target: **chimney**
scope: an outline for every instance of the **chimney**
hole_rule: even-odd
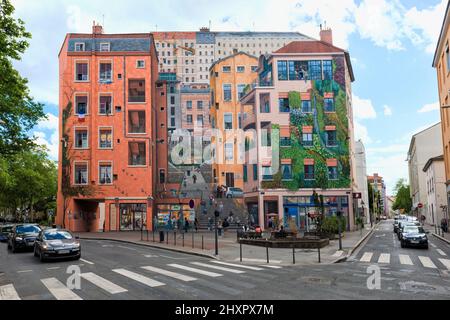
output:
[[[207,27],[202,27],[201,29],[200,27],[200,32],[204,32],[202,33],[206,32],[210,32],[210,29]]]
[[[320,40],[329,44],[333,45],[333,39],[332,32],[331,28],[326,28],[326,27],[322,29],[322,27],[321,26],[320,35]]]
[[[94,34],[103,34],[103,28],[100,24],[96,24],[94,20],[92,30],[93,35]]]

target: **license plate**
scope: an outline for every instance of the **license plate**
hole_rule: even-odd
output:
[[[60,254],[66,254],[70,253],[70,250],[61,250],[57,252]]]
[[[413,244],[418,244],[419,242],[420,241],[416,241],[414,240],[410,242]]]

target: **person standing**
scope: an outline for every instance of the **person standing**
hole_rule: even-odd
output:
[[[194,221],[194,224],[196,232],[198,232],[198,227],[199,223],[197,217],[196,217]]]
[[[185,220],[185,224],[184,228],[186,233],[188,232],[189,226],[189,222],[186,216]]]
[[[211,231],[212,230],[213,220],[210,216],[208,219],[208,230]]]

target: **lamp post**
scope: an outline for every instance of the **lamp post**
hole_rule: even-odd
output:
[[[218,232],[217,219],[220,215],[220,212],[216,209],[214,213],[214,217],[215,233],[215,254],[217,257],[218,253]]]

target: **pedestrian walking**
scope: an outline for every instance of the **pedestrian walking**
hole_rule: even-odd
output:
[[[189,228],[189,222],[187,218],[185,218],[185,222],[184,227],[185,232],[187,233]]]
[[[208,230],[211,231],[212,229],[213,224],[213,220],[210,216],[208,219]]]
[[[198,227],[199,223],[197,218],[195,218],[194,223],[195,229],[197,233],[198,231]]]

